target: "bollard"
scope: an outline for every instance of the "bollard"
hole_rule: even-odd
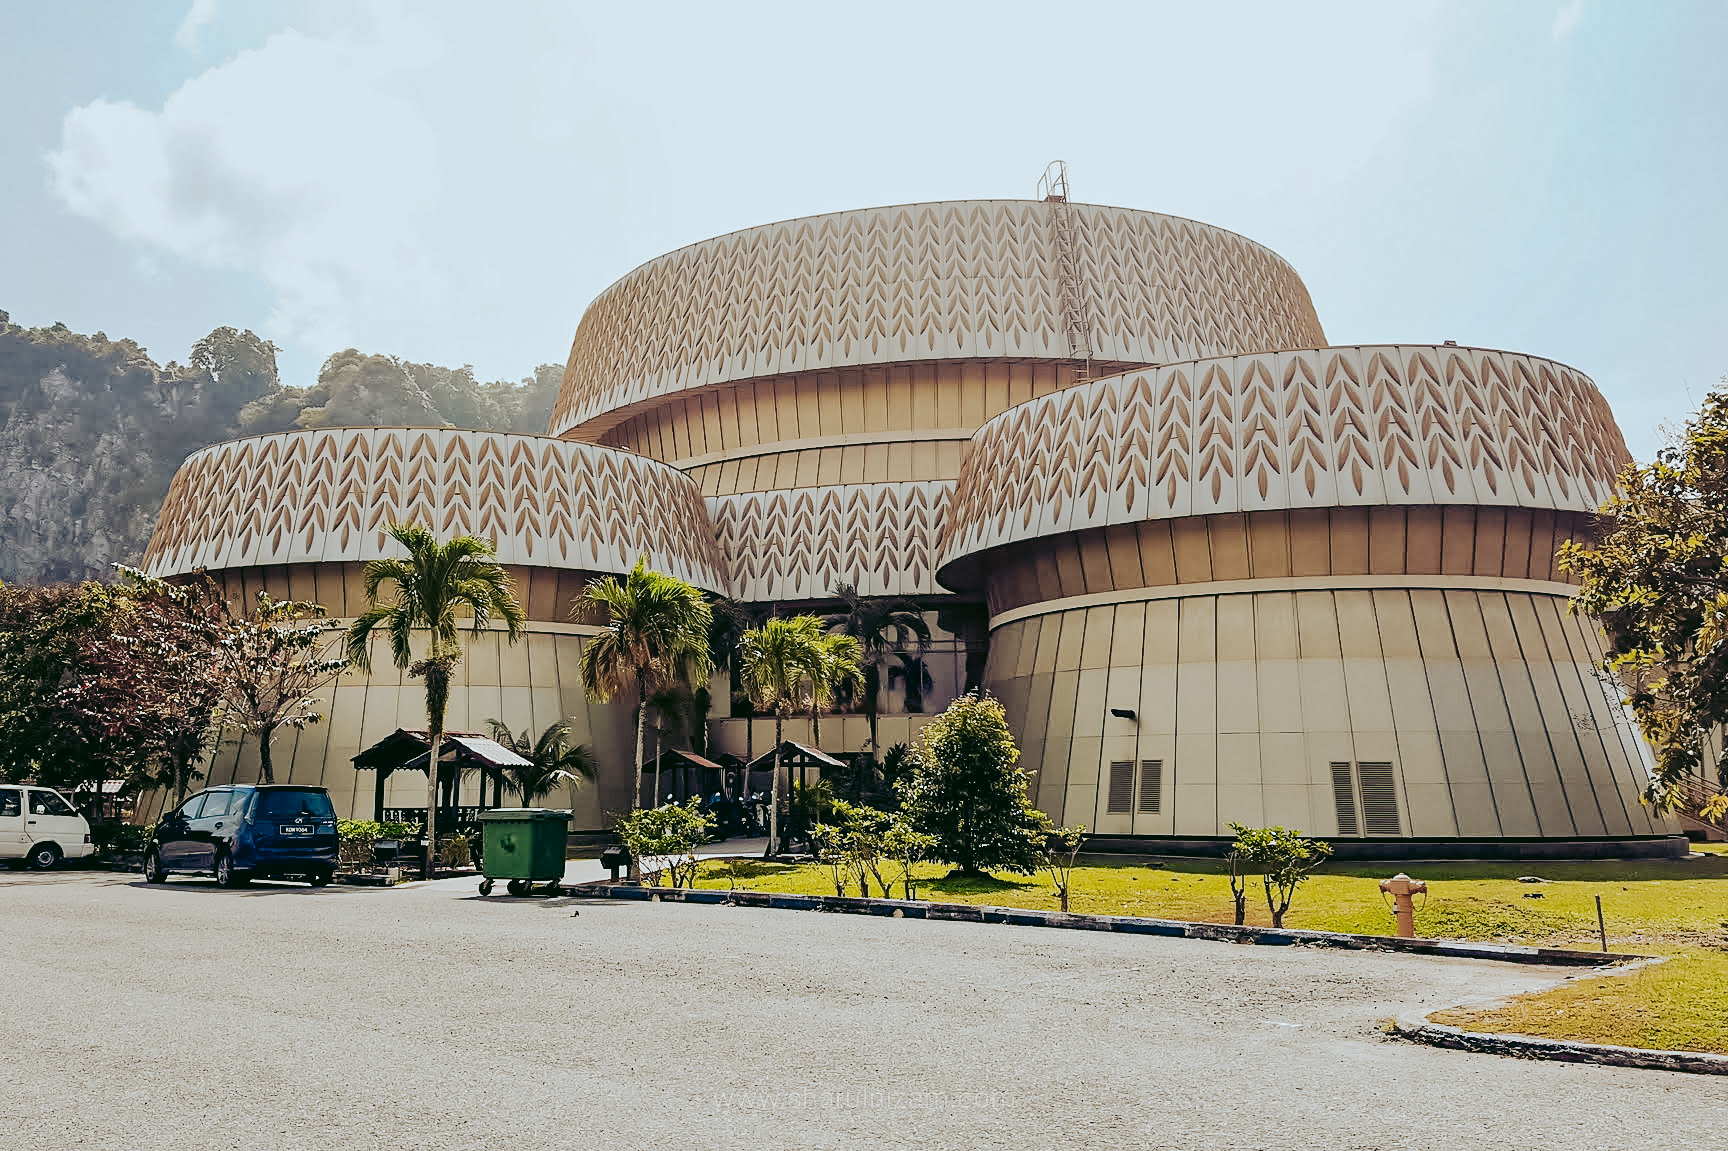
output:
[[[1397,937],[1402,938],[1415,938],[1413,894],[1428,892],[1425,881],[1414,880],[1404,873],[1400,873],[1391,879],[1380,881],[1379,886],[1382,893],[1392,894],[1397,922]]]

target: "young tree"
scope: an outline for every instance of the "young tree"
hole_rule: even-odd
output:
[[[1671,809],[1683,801],[1676,785],[1702,765],[1707,731],[1728,722],[1728,391],[1708,395],[1699,413],[1649,466],[1629,466],[1619,478],[1619,490],[1599,511],[1600,539],[1594,543],[1566,542],[1559,551],[1559,565],[1582,579],[1570,610],[1598,619],[1608,641],[1603,672],[1627,688],[1626,702],[1656,754],[1657,765],[1644,796],[1660,809]],[[1728,761],[1717,764],[1719,780],[1728,786]]]
[[[341,623],[327,619],[324,606],[313,602],[276,600],[264,591],[258,591],[255,611],[235,617],[222,629],[214,648],[216,669],[223,685],[222,719],[258,738],[260,761],[260,783],[274,783],[272,752],[274,733],[282,727],[298,730],[323,721],[322,701],[313,696],[348,666],[348,660],[333,655],[339,641],[330,634],[342,630]]]
[[[407,551],[406,557],[374,560],[364,568],[364,590],[370,606],[348,629],[346,640],[348,662],[361,671],[370,671],[370,640],[381,628],[388,639],[392,660],[413,677],[424,677],[430,743],[428,769],[425,874],[430,879],[436,867],[436,812],[442,737],[452,672],[462,659],[464,649],[458,626],[458,611],[465,609],[472,613],[471,637],[485,630],[495,617],[503,622],[510,643],[516,642],[525,631],[526,613],[514,595],[511,578],[496,561],[491,543],[465,534],[441,544],[432,532],[416,524],[394,523],[388,529],[390,536]],[[426,656],[415,662],[411,640],[416,630],[428,631]],[[381,604],[379,595],[386,583],[394,585],[394,598]]]
[[[1230,827],[1237,837],[1231,851],[1241,859],[1245,871],[1260,872],[1273,928],[1281,928],[1295,891],[1331,853],[1331,846],[1327,842],[1304,839],[1299,832],[1277,826],[1255,829],[1231,822]]]
[[[1086,829],[1083,824],[1070,827],[1056,827],[1053,822],[1047,821],[1043,829],[1043,868],[1050,876],[1059,899],[1061,912],[1069,913],[1072,878],[1079,852],[1084,843]]]
[[[696,685],[708,679],[712,665],[707,642],[713,614],[699,589],[672,576],[649,569],[645,554],[622,580],[612,575],[589,582],[574,611],[603,610],[607,621],[601,634],[585,641],[579,663],[580,675],[589,699],[607,703],[634,685],[636,696],[636,744],[631,810],[640,807],[646,715],[651,697],[673,684]]]
[[[1240,926],[1245,925],[1247,895],[1249,878],[1252,872],[1252,866],[1244,853],[1244,842],[1239,836],[1225,857],[1229,867],[1229,879],[1233,900],[1234,925]]]
[[[1017,766],[1019,755],[1000,702],[986,694],[961,696],[923,730],[915,764],[900,785],[904,812],[913,825],[936,838],[935,854],[958,866],[964,875],[981,875],[996,869],[1029,875],[1040,868],[1043,856],[1042,830],[1048,818],[1031,806],[1027,793],[1028,775]]]
[[[825,617],[826,629],[857,639],[860,646],[860,692],[870,732],[872,758],[879,752],[878,734],[879,700],[883,662],[890,656],[910,652],[916,659],[931,638],[930,630],[916,604],[908,600],[889,597],[864,597],[859,595],[855,585],[847,583],[831,589],[830,594],[841,601],[843,610]]]
[[[593,781],[597,773],[597,763],[588,744],[569,745],[569,727],[563,723],[554,723],[545,728],[537,740],[531,740],[529,730],[516,737],[506,724],[496,719],[489,719],[488,724],[495,740],[530,761],[530,765],[504,768],[504,776],[519,793],[524,807],[532,807],[535,801],[567,782],[579,787],[583,781]]]
[[[882,852],[897,865],[900,871],[905,899],[916,899],[915,879],[912,871],[916,864],[923,861],[936,846],[936,838],[914,828],[900,813],[894,813],[883,837]],[[884,896],[890,894],[885,887]]]
[[[747,632],[740,647],[739,664],[747,693],[757,709],[772,710],[775,716],[775,739],[771,793],[769,837],[765,855],[775,855],[779,849],[780,768],[785,720],[805,707],[806,693],[829,693],[831,688],[824,678],[832,666],[821,621],[810,614],[769,620],[760,627]]]

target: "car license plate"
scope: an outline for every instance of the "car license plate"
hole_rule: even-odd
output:
[[[308,836],[312,834],[313,828],[308,825],[280,825],[279,830],[281,835],[286,836]]]

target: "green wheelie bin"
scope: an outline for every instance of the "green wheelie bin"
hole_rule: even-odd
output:
[[[485,810],[478,815],[483,827],[482,880],[478,889],[482,896],[490,895],[497,879],[507,880],[507,891],[515,897],[532,894],[535,883],[558,883],[564,876],[570,811],[535,808]]]

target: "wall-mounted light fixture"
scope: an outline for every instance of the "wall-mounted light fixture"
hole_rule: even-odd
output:
[[[1137,721],[1137,715],[1135,711],[1130,709],[1115,708],[1111,708],[1110,712],[1112,716],[1132,721]]]

